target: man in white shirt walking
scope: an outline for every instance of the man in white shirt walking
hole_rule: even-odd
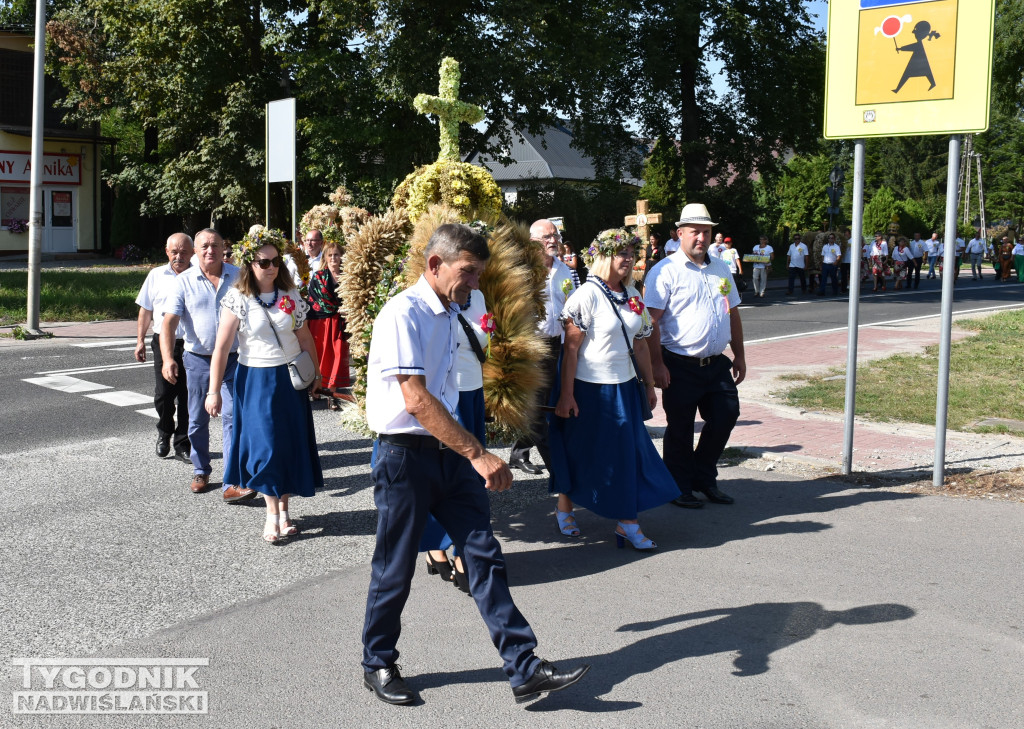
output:
[[[162,459],[170,454],[172,436],[174,440],[174,458],[190,464],[190,444],[188,436],[188,393],[183,361],[184,341],[180,326],[174,334],[173,357],[179,369],[179,380],[173,383],[162,377],[163,361],[160,339],[163,318],[175,289],[176,277],[189,268],[194,249],[192,238],[184,233],[175,233],[166,240],[165,250],[169,264],[155,268],[148,274],[135,302],[139,307],[136,348],[133,355],[138,362],[146,362],[146,347],[145,336],[151,324],[154,332],[151,341],[156,380],[153,406],[158,414],[156,455]],[[175,425],[175,410],[178,414]]]
[[[830,280],[833,296],[838,296],[839,290],[839,285],[838,266],[841,255],[841,249],[839,245],[836,241],[834,233],[829,233],[825,245],[821,248],[822,262],[822,269],[818,294],[820,296],[825,295],[825,285],[826,279]]]
[[[987,242],[982,236],[980,229],[967,245],[966,252],[970,259],[972,274],[972,280],[983,280],[982,267],[985,255],[988,247]]]
[[[558,229],[550,220],[542,219],[534,222],[530,229],[531,240],[540,243],[548,272],[545,299],[545,318],[537,324],[548,349],[548,355],[541,364],[545,371],[547,383],[538,393],[540,405],[547,405],[553,383],[557,374],[557,364],[564,333],[560,318],[567,297],[574,289],[570,270],[558,257],[561,238]],[[530,434],[517,440],[510,453],[509,465],[532,475],[542,473],[542,468],[529,460],[531,447],[536,446],[544,464],[549,467],[550,459],[547,418],[543,412],[539,412],[532,425]]]
[[[794,293],[794,286],[796,278],[799,277],[801,288],[801,293],[806,295],[807,285],[805,271],[806,263],[806,259],[808,252],[807,246],[801,241],[801,236],[796,232],[793,237],[793,241],[789,248],[787,253],[788,285],[786,295],[791,297]]]

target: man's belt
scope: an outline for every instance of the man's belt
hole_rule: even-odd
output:
[[[694,357],[678,354],[664,347],[662,348],[663,356],[700,367],[705,367],[710,365],[722,355],[714,355],[703,357]]]
[[[379,442],[417,450],[443,450],[449,448],[433,436],[406,433],[396,434],[385,434],[378,435]]]

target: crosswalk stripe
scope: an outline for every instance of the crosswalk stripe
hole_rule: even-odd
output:
[[[83,374],[110,371],[115,371],[143,367],[153,367],[152,362],[145,362],[141,363],[135,362],[103,366],[84,367],[49,371],[41,371],[34,374],[41,375],[68,374]]]
[[[90,382],[65,375],[52,375],[48,376],[33,378],[28,378],[23,381],[42,386],[46,388],[68,393],[80,393],[112,389],[110,386]]]
[[[108,392],[89,394],[85,395],[85,397],[121,407],[141,405],[147,403],[152,403],[153,399],[153,395],[145,395],[131,391],[114,391]]]
[[[123,339],[116,339],[93,342],[77,343],[73,344],[73,346],[83,348],[96,348],[132,344],[136,342],[136,338],[125,338]]]
[[[159,419],[159,415],[154,408],[150,408],[144,409],[137,410],[134,412],[151,417],[155,419]]]

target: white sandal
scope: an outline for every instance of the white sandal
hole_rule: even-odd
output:
[[[278,528],[278,520],[277,515],[267,513],[262,537],[264,541],[271,544],[275,544],[279,542],[281,537]]]
[[[298,535],[301,531],[291,521],[287,511],[282,510],[279,514],[279,529],[281,537],[289,537]]]

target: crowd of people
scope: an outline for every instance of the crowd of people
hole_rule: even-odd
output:
[[[541,248],[548,273],[538,337],[545,342],[549,390],[539,394],[543,407],[506,462],[487,450],[482,367],[493,322],[478,282],[489,257],[486,232],[461,224],[441,225],[426,246],[426,270],[416,284],[387,302],[374,322],[366,385],[367,422],[376,434],[371,471],[379,518],[363,636],[363,683],[386,703],[410,703],[416,699],[396,665],[400,619],[419,552],[424,552],[428,571],[456,585],[477,601],[519,703],[570,685],[582,677],[588,666],[563,671],[533,654],[537,639],[509,594],[501,548],[491,529],[487,490],[502,491],[512,485],[511,467],[540,474],[528,455],[536,446],[547,469],[559,531],[570,538],[581,535],[574,509],[585,508],[614,521],[615,544],[645,551],[658,545],[639,528],[638,513],[666,503],[693,509],[708,501],[727,505],[734,500],[718,489],[716,464],[740,413],[737,389],[746,372],[735,278],[743,266],[729,239],[710,241],[714,222],[703,204],[685,206],[669,241],[648,240],[655,255],[638,288],[632,267],[643,242],[623,229],[604,231],[586,248],[565,247],[553,222],[539,219],[530,228],[531,239]],[[222,499],[230,504],[262,496],[267,511],[261,538],[277,545],[300,532],[288,509],[290,496],[312,496],[323,484],[309,390],[337,399],[350,384],[343,310],[336,291],[343,252],[315,230],[303,239],[308,259],[316,266],[305,296],[282,235],[255,225],[227,257],[223,238],[211,229],[167,239],[168,265],[153,269],[140,292],[136,358],[145,362],[148,329],[156,370],[157,456],[183,459],[192,465],[191,492],[202,493],[211,486],[210,417],[219,417],[224,437]],[[667,422],[662,458],[643,424],[657,401],[659,388]],[[695,448],[692,435],[698,410],[705,423]]]

